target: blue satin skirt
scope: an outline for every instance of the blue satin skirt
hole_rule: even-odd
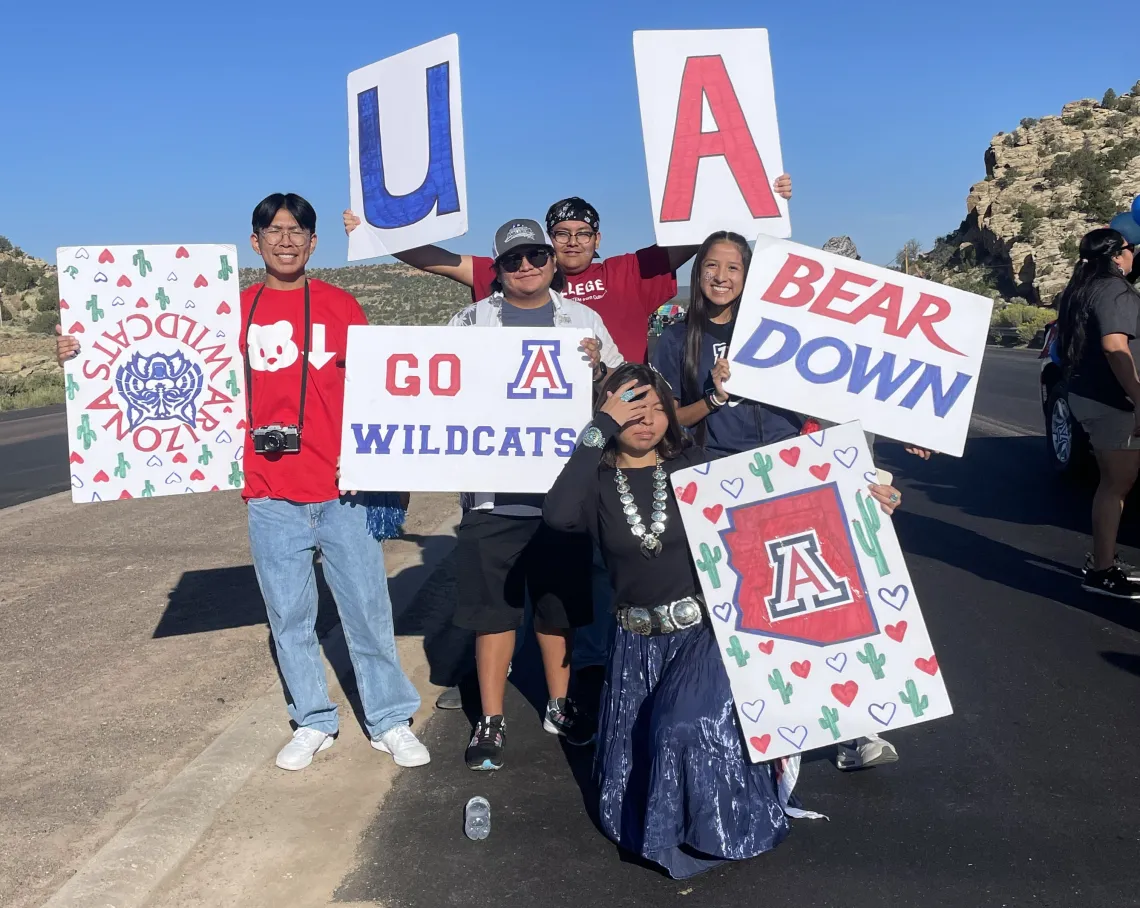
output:
[[[594,777],[600,799],[599,816],[603,832],[623,849],[661,865],[673,879],[686,879],[728,860],[743,860],[773,849],[788,834],[788,822],[778,801],[776,777],[770,764],[753,764],[747,759],[733,704],[728,680],[712,630],[704,624],[671,634],[647,638],[618,628],[603,689]]]

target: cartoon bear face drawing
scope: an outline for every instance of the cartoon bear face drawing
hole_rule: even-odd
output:
[[[247,350],[250,366],[253,370],[273,372],[286,368],[297,361],[299,353],[298,348],[292,337],[292,324],[283,320],[269,325],[251,325],[247,337]]]

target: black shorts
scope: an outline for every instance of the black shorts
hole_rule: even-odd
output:
[[[465,514],[458,528],[456,549],[457,605],[453,622],[459,627],[488,634],[515,630],[521,625],[524,612],[525,594],[529,591],[536,622],[556,630],[588,626],[593,620],[592,585],[592,547],[589,535],[564,533],[552,529],[539,517],[509,517],[473,510]]]

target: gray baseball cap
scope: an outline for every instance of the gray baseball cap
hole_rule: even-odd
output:
[[[858,260],[862,260],[855,245],[851,238],[847,236],[831,237],[822,247],[823,251],[827,251],[836,254]]]
[[[504,224],[496,231],[492,251],[492,257],[496,260],[514,249],[521,247],[544,246],[553,249],[552,243],[541,225],[536,221],[529,219],[514,219]]]

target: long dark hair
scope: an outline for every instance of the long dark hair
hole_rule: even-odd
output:
[[[656,447],[663,461],[671,460],[692,443],[680,425],[676,412],[676,404],[671,388],[661,375],[647,365],[633,363],[625,363],[609,374],[600,389],[594,407],[595,415],[600,411],[610,392],[616,392],[619,387],[630,381],[649,386],[656,392],[661,402],[668,421],[666,432]],[[602,464],[609,467],[615,466],[617,453],[617,436],[610,439],[602,456]]]
[[[1080,258],[1066,287],[1058,299],[1058,344],[1064,376],[1069,377],[1081,358],[1087,339],[1087,324],[1093,295],[1092,290],[1094,284],[1102,279],[1115,277],[1121,279],[1120,293],[1130,293],[1132,289],[1124,282],[1124,274],[1114,260],[1128,243],[1122,234],[1112,228],[1097,228],[1087,233],[1080,242],[1079,251]]]
[[[742,256],[744,275],[746,279],[752,255],[752,251],[744,237],[731,231],[717,231],[710,235],[700,246],[693,261],[690,283],[690,301],[686,316],[686,332],[682,370],[682,399],[693,401],[700,399],[703,393],[703,376],[699,375],[703,337],[709,323],[709,303],[700,287],[704,259],[714,244],[724,242],[736,245]],[[703,445],[707,437],[707,427],[703,419],[692,431],[697,445]],[[734,320],[739,306],[739,297],[730,303]]]

